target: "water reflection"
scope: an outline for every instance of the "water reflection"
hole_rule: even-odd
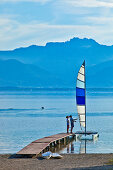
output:
[[[67,146],[67,153],[71,153],[69,152],[74,153],[74,142],[71,141]]]
[[[70,142],[62,143],[59,145],[59,149],[58,147],[50,151],[56,152],[69,154],[69,153],[73,154],[71,153],[82,154],[88,153],[87,150],[87,146],[88,148],[88,149],[93,147],[96,143],[98,141],[98,137],[96,140],[90,139],[85,139],[87,138],[83,139],[77,139],[77,140],[72,138],[71,140],[70,138]]]
[[[82,140],[80,144],[80,148],[79,153],[81,154],[86,153],[86,140]]]
[[[53,152],[63,153],[64,149],[66,152],[67,153],[74,153],[74,144],[75,140],[72,136],[71,138],[68,138],[68,140],[63,140],[58,144],[55,146],[54,147],[54,143],[52,147],[51,145],[50,151]]]

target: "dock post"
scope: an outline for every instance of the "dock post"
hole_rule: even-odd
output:
[[[64,146],[66,143],[66,137],[64,137]]]
[[[58,147],[60,150],[60,143],[61,143],[59,139],[58,141]]]
[[[58,144],[62,143],[59,141],[61,140],[56,141],[58,142]]]
[[[67,143],[66,141],[67,145],[69,142],[69,136],[67,136],[66,139]]]
[[[52,143],[50,143],[49,148],[49,150],[52,146]]]
[[[56,141],[53,142],[54,146],[56,146]]]

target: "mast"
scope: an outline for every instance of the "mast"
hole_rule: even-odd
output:
[[[86,138],[85,140],[85,155],[86,153]]]
[[[85,136],[86,134],[86,73],[85,75]],[[85,59],[83,65],[84,63],[84,73],[85,71]]]

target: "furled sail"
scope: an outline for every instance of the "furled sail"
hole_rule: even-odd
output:
[[[78,73],[76,87],[76,97],[77,109],[79,117],[80,125],[80,126],[85,128],[86,131],[86,106],[85,91],[85,60],[84,62],[80,68],[79,72]]]

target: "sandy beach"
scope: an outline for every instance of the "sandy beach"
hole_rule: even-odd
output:
[[[0,170],[34,170],[38,169],[43,170],[48,169],[46,170],[51,170],[56,169],[54,170],[61,169],[96,169],[94,170],[107,169],[111,170],[113,169],[113,165],[108,165],[108,163],[112,158],[113,160],[113,154],[62,154],[63,158],[61,159],[50,159],[48,160],[40,158],[42,157],[36,158],[28,158],[19,157],[15,155],[4,154],[1,154],[0,157]]]

